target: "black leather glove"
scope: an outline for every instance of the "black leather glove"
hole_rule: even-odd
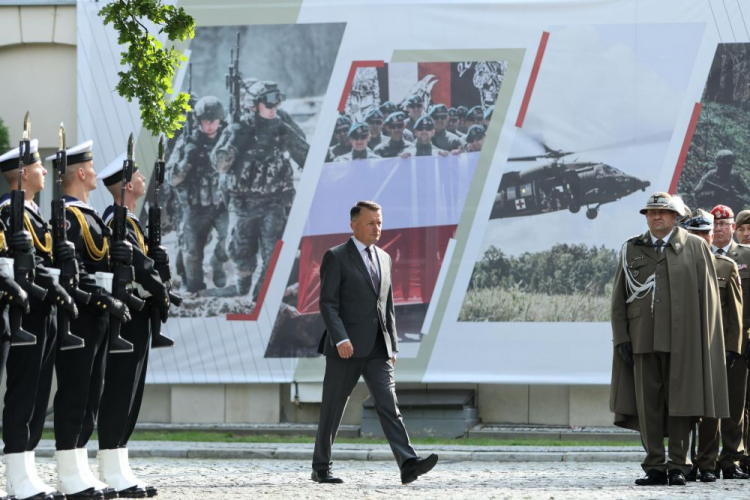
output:
[[[110,249],[110,258],[115,262],[123,265],[128,266],[132,264],[132,260],[133,250],[132,246],[129,242],[125,241],[119,241],[112,243]]]
[[[24,230],[12,235],[7,238],[7,244],[10,250],[14,252],[18,252],[25,253],[31,252],[33,245],[31,235],[29,232]]]
[[[634,366],[632,346],[632,342],[625,342],[617,346],[618,353],[625,362],[630,366]]]
[[[65,241],[67,242],[61,242],[55,245],[53,252],[54,257],[58,265],[63,263],[68,262],[75,260],[75,246],[71,242]]]
[[[0,290],[1,300],[10,302],[10,304],[21,308],[24,314],[28,314],[30,311],[30,307],[28,295],[15,281],[7,277],[0,275]]]
[[[156,265],[164,266],[169,264],[169,257],[166,248],[163,246],[158,246],[154,248],[149,248],[149,252],[148,256],[153,260]]]
[[[735,352],[731,351],[725,351],[727,372],[731,371],[737,357],[739,357],[739,354]]]
[[[166,323],[169,317],[170,302],[168,296],[162,297],[152,297],[153,305],[159,309],[160,317],[162,323]]]
[[[108,311],[108,312],[122,321],[122,323],[128,323],[131,319],[130,311],[127,306],[121,301],[109,295],[96,298],[97,302],[101,300],[103,304],[103,309]]]
[[[62,286],[57,283],[53,282],[47,287],[48,292],[45,298],[46,301],[68,311],[73,318],[77,318],[78,312],[76,305],[72,298]]]

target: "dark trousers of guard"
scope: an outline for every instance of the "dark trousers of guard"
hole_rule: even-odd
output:
[[[58,388],[54,402],[54,426],[57,450],[69,450],[85,446],[94,431],[104,380],[109,339],[108,333],[109,313],[100,313],[87,307],[82,307],[76,320],[71,321],[70,332],[85,339],[85,347],[58,352],[55,365],[57,374]]]
[[[331,458],[332,446],[342,419],[347,402],[359,378],[363,376],[374,401],[382,428],[400,468],[409,459],[418,457],[410,442],[397,402],[392,362],[388,357],[383,335],[380,331],[372,351],[368,357],[343,359],[335,356],[327,357],[323,388],[323,400],[314,451],[312,468],[317,471],[326,470],[331,467]]]
[[[38,337],[35,345],[13,347],[9,352],[6,365],[7,375],[7,388],[4,400],[3,419],[4,454],[21,453],[34,450],[41,439],[50,395],[53,371],[56,357],[56,323],[55,308],[31,298],[31,313],[24,316],[22,320],[22,327]]]
[[[99,449],[111,449],[125,447],[134,429],[140,410],[145,383],[149,350],[151,340],[149,310],[148,306],[139,312],[134,312],[131,321],[121,326],[121,336],[133,344],[134,352],[130,353],[108,354],[104,388],[101,400],[101,410],[99,414],[98,427]]]

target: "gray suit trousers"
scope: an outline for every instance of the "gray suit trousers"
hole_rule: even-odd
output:
[[[363,377],[374,400],[381,425],[397,462],[400,468],[408,459],[418,457],[410,442],[398,405],[395,389],[394,368],[392,361],[388,357],[384,342],[378,341],[369,357],[343,359],[330,355],[326,359],[326,368],[323,385],[323,398],[312,464],[313,470],[328,470],[331,466],[331,451],[347,402],[359,378]]]

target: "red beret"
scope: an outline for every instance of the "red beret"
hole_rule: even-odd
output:
[[[723,205],[718,205],[712,209],[710,213],[714,216],[714,220],[730,219],[734,219],[734,214],[731,208],[727,206]]]

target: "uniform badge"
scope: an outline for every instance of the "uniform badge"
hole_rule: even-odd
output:
[[[738,270],[747,270],[748,266],[747,264],[738,264]]]
[[[634,278],[637,278],[639,275],[639,270],[635,269],[636,270],[632,270],[631,273]]]
[[[64,226],[66,231],[70,230],[71,226],[71,225],[70,221],[66,219],[65,221],[65,225]]]
[[[680,242],[676,242],[674,243],[675,249],[679,250],[681,248],[681,244]]]

